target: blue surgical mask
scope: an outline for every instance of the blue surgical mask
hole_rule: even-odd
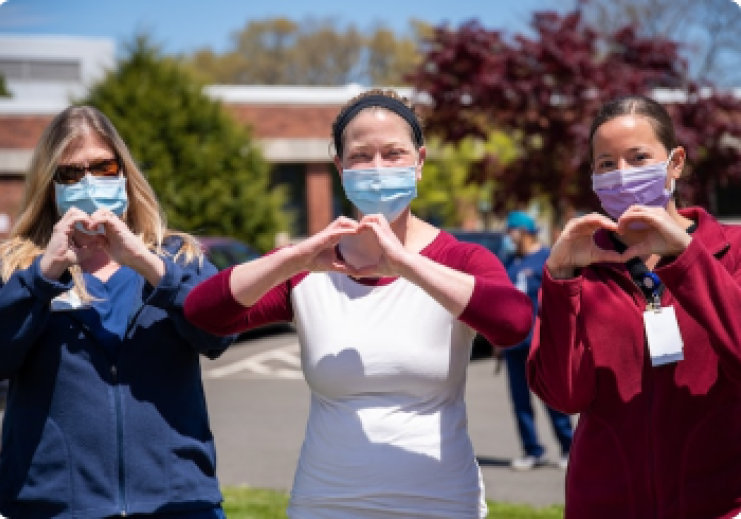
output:
[[[97,178],[88,174],[75,184],[65,184],[55,183],[55,197],[59,214],[63,216],[71,207],[75,207],[90,215],[99,209],[107,209],[118,216],[122,216],[128,205],[128,200],[126,190],[126,178],[122,175],[116,178]]]
[[[363,215],[378,214],[383,214],[388,222],[395,221],[417,195],[416,184],[416,165],[406,167],[387,167],[360,169],[343,169],[342,181],[344,190],[348,198]]]
[[[512,238],[507,234],[505,234],[502,239],[502,250],[504,254],[508,257],[514,255],[517,251],[517,246]]]

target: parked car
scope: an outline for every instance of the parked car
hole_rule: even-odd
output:
[[[205,237],[198,237],[205,254],[209,261],[220,271],[235,265],[259,258],[262,255],[253,247],[237,239],[228,237],[218,237],[209,236]],[[274,324],[268,324],[240,334],[238,341],[253,339],[276,333],[281,333],[293,330],[292,325],[285,323],[278,323]]]
[[[482,245],[496,255],[503,265],[509,260],[509,255],[504,246],[504,233],[497,231],[474,231],[453,229],[447,231],[460,241],[474,243]],[[492,345],[482,336],[477,334],[473,344],[471,358],[474,359],[490,357],[495,353]]]
[[[228,237],[199,237],[198,239],[201,244],[205,254],[211,263],[219,270],[223,270],[231,266],[253,260],[258,258],[262,255],[255,248],[239,240]]]
[[[457,240],[466,242],[475,243],[483,246],[497,256],[500,261],[504,264],[509,260],[508,253],[504,246],[504,239],[505,233],[498,231],[475,231],[467,230],[449,229],[446,231],[454,236]]]

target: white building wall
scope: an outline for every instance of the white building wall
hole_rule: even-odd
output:
[[[0,34],[0,72],[5,76],[6,84],[17,104],[27,106],[37,103],[60,110],[67,106],[72,99],[85,96],[86,88],[103,78],[107,70],[115,67],[115,46],[113,40],[64,36],[29,36]]]

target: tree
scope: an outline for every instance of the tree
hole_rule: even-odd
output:
[[[3,75],[0,75],[0,97],[11,97],[11,94],[7,87],[5,79]]]
[[[625,26],[634,26],[640,36],[653,38],[669,35],[682,43],[680,50],[690,63],[689,76],[701,83],[712,83],[728,87],[737,86],[741,80],[741,40],[737,37],[741,26],[741,7],[731,0],[590,0],[583,3],[585,19],[592,26],[613,31]]]
[[[588,158],[588,133],[591,120],[602,102],[627,93],[648,93],[659,87],[681,90],[689,94],[686,102],[675,107],[678,132],[682,143],[688,146],[695,177],[693,193],[701,200],[709,191],[708,178],[728,179],[737,175],[739,151],[726,145],[723,136],[730,134],[738,137],[739,103],[730,97],[700,96],[695,85],[685,82],[686,66],[678,54],[678,45],[668,40],[639,37],[631,26],[600,37],[597,32],[584,23],[580,10],[563,15],[550,12],[535,13],[532,23],[534,37],[519,35],[508,37],[501,32],[486,30],[475,22],[466,23],[457,30],[439,28],[429,42],[422,62],[410,77],[416,88],[430,96],[433,108],[427,119],[427,128],[447,142],[455,143],[469,137],[485,138],[493,127],[503,131],[516,142],[518,157],[508,164],[502,164],[496,155],[488,154],[472,169],[471,178],[480,183],[494,179],[496,188],[492,194],[494,209],[502,211],[537,197],[545,197],[558,215],[568,207],[598,208],[597,201],[591,190],[591,170]]]
[[[202,85],[172,59],[164,58],[146,36],[138,36],[127,50],[128,54],[104,80],[93,87],[84,103],[95,106],[108,116],[117,128],[154,189],[172,227],[199,235],[226,235],[243,239],[264,251],[272,247],[275,234],[286,227],[286,217],[281,213],[282,193],[269,187],[269,173],[268,166],[244,129],[227,114],[220,104],[209,99],[202,92]]]
[[[431,139],[426,145],[429,150],[436,150],[432,156],[428,155],[424,168],[422,179],[418,186],[418,195],[412,203],[413,212],[426,220],[445,227],[462,227],[466,222],[486,220],[489,206],[490,185],[470,182],[469,172],[471,165],[477,163],[486,154],[496,154],[504,164],[515,158],[515,151],[512,141],[501,132],[492,132],[485,141],[468,138],[454,144],[441,144],[438,139]]]
[[[399,36],[383,25],[379,25],[368,35],[363,33],[352,24],[343,27],[331,19],[307,19],[299,23],[286,18],[273,18],[248,22],[243,29],[233,34],[231,47],[225,54],[216,54],[209,49],[201,49],[183,60],[206,82],[228,84],[296,85],[342,85],[355,82],[370,84],[398,85],[419,60],[417,43],[429,27],[418,21],[411,21],[412,36]]]
[[[400,37],[388,28],[381,25],[377,27],[370,36],[366,38],[367,54],[367,74],[370,85],[384,85],[393,86],[406,84],[405,76],[417,66],[421,58],[419,47],[421,42],[433,35],[433,28],[424,22],[417,20],[410,20],[411,36]]]

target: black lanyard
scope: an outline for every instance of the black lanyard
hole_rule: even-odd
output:
[[[665,286],[654,272],[651,271],[639,257],[635,257],[626,262],[626,266],[634,283],[638,286],[645,298],[648,305],[655,308],[660,307],[660,300],[665,290]],[[617,252],[622,253],[627,250],[627,246],[619,240],[615,234],[610,231],[609,236]],[[686,231],[688,234],[692,234],[697,228],[697,224],[693,223]]]

